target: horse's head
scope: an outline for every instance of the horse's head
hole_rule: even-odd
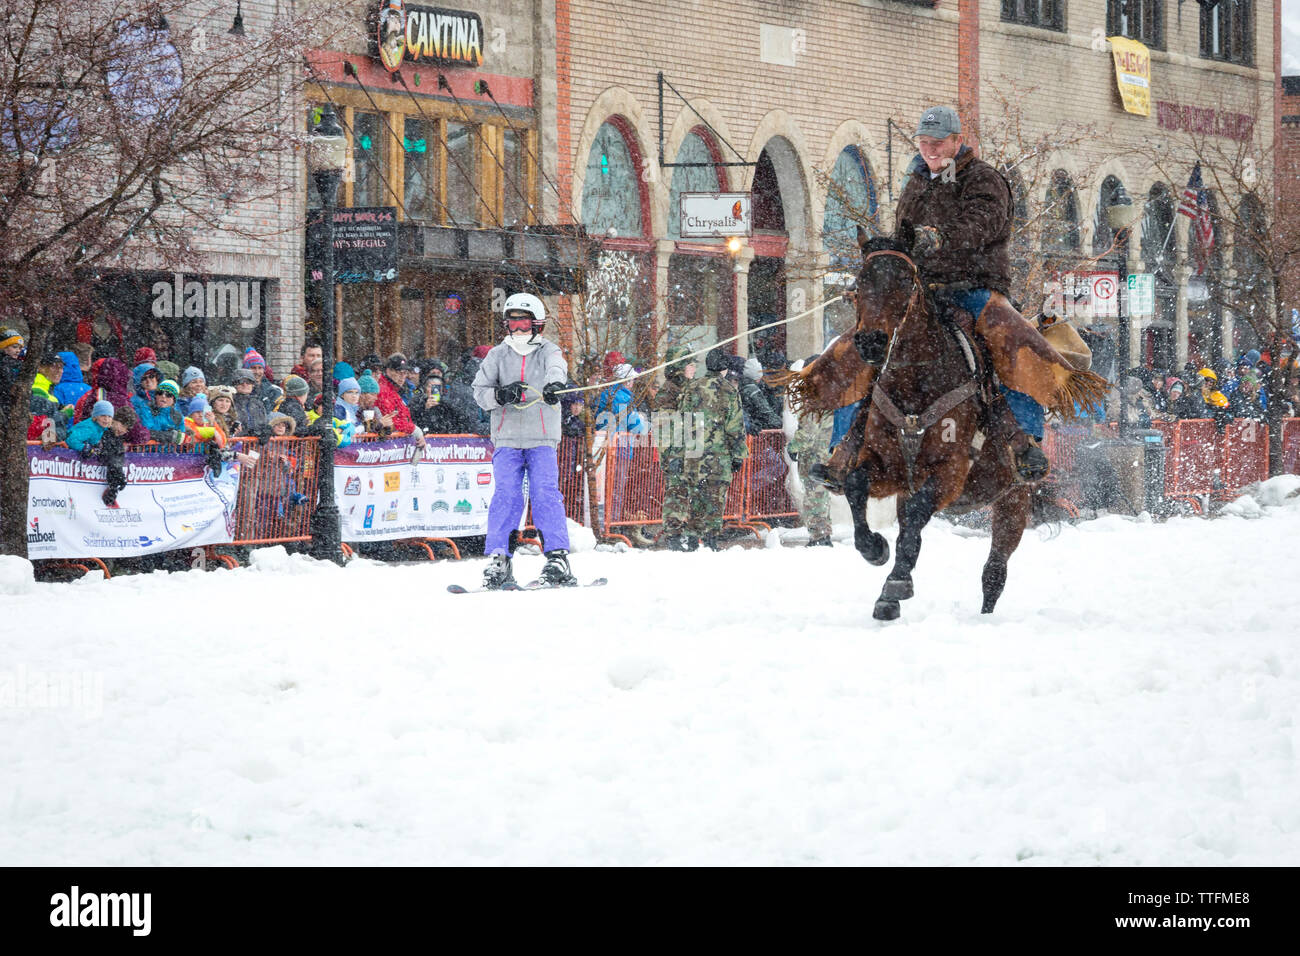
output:
[[[857,236],[863,259],[856,286],[856,329],[882,360],[888,342],[914,302],[921,297],[919,276],[909,254],[912,245],[911,224],[904,222],[899,231],[899,238],[871,237],[859,226]]]

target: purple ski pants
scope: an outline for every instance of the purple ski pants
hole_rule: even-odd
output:
[[[488,555],[509,553],[509,535],[518,528],[524,511],[523,476],[527,472],[533,522],[543,537],[545,550],[570,549],[563,502],[558,486],[558,466],[556,449],[548,444],[527,449],[496,447],[492,459],[495,484],[494,496],[490,505],[485,550]]]

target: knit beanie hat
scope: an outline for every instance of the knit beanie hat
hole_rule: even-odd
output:
[[[360,385],[357,379],[352,377],[348,377],[341,380],[338,384],[338,392],[340,396],[349,391],[360,390]]]
[[[285,379],[284,386],[285,393],[289,396],[306,396],[310,390],[307,381],[296,375],[290,375]]]
[[[114,408],[111,402],[102,399],[95,402],[92,408],[91,418],[97,418],[105,415],[114,416]]]
[[[137,421],[137,417],[133,409],[128,405],[124,405],[115,409],[114,414],[114,420],[119,423],[127,427],[135,425]]]
[[[24,344],[24,340],[21,334],[17,330],[11,329],[4,329],[0,334],[0,349],[9,347],[16,344],[20,345]]]
[[[156,351],[149,347],[142,347],[136,350],[133,359],[133,364],[138,365],[144,363],[156,364],[157,360]]]
[[[369,374],[369,372],[364,372],[358,381],[359,387],[362,393],[375,394],[379,394],[380,390],[379,384],[374,377]]]
[[[211,407],[207,398],[201,393],[189,400],[188,407],[189,413],[207,412],[211,411]]]
[[[210,386],[207,390],[207,398],[210,403],[219,398],[224,398],[228,399],[233,403],[236,396],[236,392],[232,386],[222,385]]]
[[[250,347],[245,353],[243,361],[243,367],[247,369],[257,366],[265,367],[266,363],[264,359],[255,349]]]
[[[179,398],[180,392],[179,386],[173,381],[169,379],[165,379],[159,383],[157,392],[170,395],[174,398]]]
[[[756,382],[761,379],[763,372],[762,366],[755,357],[750,357],[745,363],[743,367],[743,373],[746,378]]]
[[[332,371],[332,377],[335,381],[339,381],[350,378],[355,378],[355,372],[353,368],[349,363],[340,361],[335,364]]]
[[[707,353],[705,362],[706,370],[710,372],[717,372],[726,369],[727,365],[727,359],[726,354],[721,347],[715,347]]]
[[[155,363],[160,375],[164,378],[179,382],[181,374],[181,370],[179,366],[172,362],[164,360],[160,360]]]
[[[190,366],[185,369],[182,375],[181,382],[182,387],[188,386],[192,382],[196,380],[207,380],[204,374],[198,367]]]
[[[233,381],[237,384],[245,382],[252,383],[256,383],[256,377],[248,367],[235,370],[233,377]]]

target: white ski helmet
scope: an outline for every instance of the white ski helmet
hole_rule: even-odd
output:
[[[539,333],[544,329],[546,319],[544,305],[538,297],[529,293],[515,293],[507,298],[503,308],[503,321],[509,316],[512,311],[524,311],[530,313],[532,317],[532,329],[534,334]]]

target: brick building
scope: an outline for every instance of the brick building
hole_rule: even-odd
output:
[[[1285,228],[1294,234],[1300,234],[1300,75],[1280,77],[1278,114],[1279,130],[1276,152],[1280,171],[1277,207]],[[1288,275],[1282,294],[1284,303],[1291,308],[1300,308],[1300,263]]]
[[[1148,0],[941,0],[934,4],[879,0],[637,2],[555,0],[559,177],[570,214],[639,263],[640,296],[608,321],[667,329],[667,338],[708,342],[818,303],[852,269],[851,220],[874,217],[887,232],[912,149],[908,139],[924,104],[956,104],[973,135],[1015,124],[1027,138],[1048,137],[1064,120],[1093,130],[1093,136],[1051,157],[1047,180],[1021,199],[1026,206],[1051,205],[1055,221],[1027,256],[1051,256],[1061,270],[1147,272],[1156,275],[1156,314],[1131,323],[1131,355],[1162,367],[1218,356],[1249,343],[1219,285],[1242,277],[1220,216],[1204,273],[1196,271],[1200,251],[1176,207],[1196,159],[1241,148],[1268,167],[1275,124],[1276,9],[1270,0],[1223,0],[1209,7]],[[681,191],[753,190],[754,235],[739,249],[678,236],[677,201]],[[1125,111],[1108,36],[1141,40],[1149,52],[1141,72],[1150,100],[1148,116]],[[795,359],[815,349],[845,318],[830,311],[789,326],[773,345]],[[1121,187],[1143,211],[1131,242],[1116,243],[1104,212]],[[1205,179],[1212,211],[1255,201],[1224,188],[1207,163]],[[1021,112],[1009,118],[1000,103],[1011,89],[1020,89]],[[660,123],[658,73],[667,80]],[[1114,320],[1100,320],[1100,331],[1114,335]],[[1032,312],[1037,291],[1022,290]]]

